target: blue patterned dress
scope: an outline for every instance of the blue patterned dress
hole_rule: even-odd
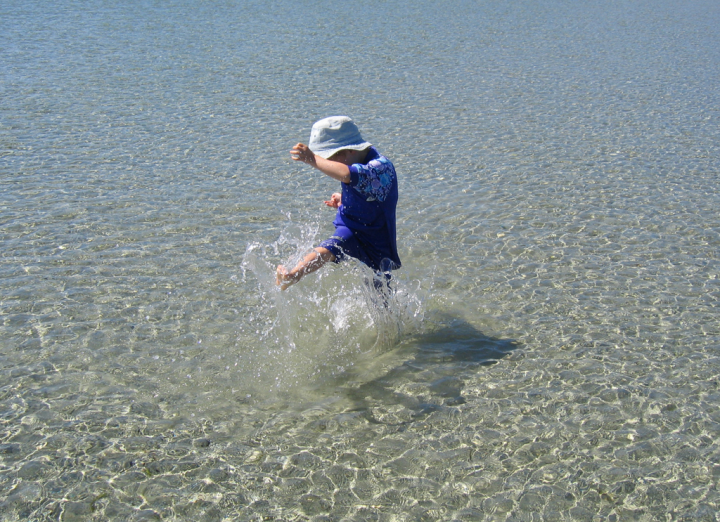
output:
[[[333,222],[336,228],[335,234],[320,245],[331,251],[339,262],[346,254],[356,258],[376,270],[386,272],[400,267],[401,263],[397,252],[396,233],[396,209],[398,198],[398,189],[397,176],[393,164],[373,147],[370,147],[364,163],[350,165],[351,180],[350,184],[342,183],[342,203]]]

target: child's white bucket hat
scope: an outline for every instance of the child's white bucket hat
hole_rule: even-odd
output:
[[[364,141],[355,123],[348,116],[331,116],[318,121],[312,126],[309,147],[312,152],[321,157],[327,159],[337,152],[345,149],[358,150],[363,150],[371,146],[371,143]]]

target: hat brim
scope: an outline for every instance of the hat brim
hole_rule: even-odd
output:
[[[346,145],[341,147],[329,149],[320,149],[316,150],[310,147],[313,153],[325,159],[328,159],[336,153],[342,150],[354,150],[359,151],[364,150],[373,145],[368,142],[363,142],[358,144]]]

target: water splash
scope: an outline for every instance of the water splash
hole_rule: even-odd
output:
[[[406,281],[396,271],[390,285],[364,265],[351,259],[339,264],[330,263],[285,291],[281,291],[275,284],[275,269],[278,264],[292,266],[317,244],[320,227],[314,224],[300,226],[290,221],[276,241],[270,244],[251,243],[247,245],[242,264],[245,280],[255,279],[258,290],[258,300],[256,340],[266,356],[253,362],[258,365],[257,375],[260,381],[280,392],[296,393],[298,389],[317,389],[364,375],[373,357],[393,349],[402,338],[422,329],[424,315],[419,282]]]

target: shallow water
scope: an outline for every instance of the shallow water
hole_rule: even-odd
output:
[[[304,4],[245,2],[31,3],[10,0],[0,10],[0,520],[309,520],[717,520],[720,414],[718,287],[720,235],[718,88],[720,6],[715,2],[526,2],[393,5],[373,2]],[[336,185],[289,159],[288,149],[307,138],[313,121],[331,114],[349,114],[358,122],[364,136],[394,161],[400,178],[399,241],[402,263],[387,305],[369,289],[366,270],[352,263],[330,266],[281,294],[273,285],[274,266],[294,260],[331,231],[332,212],[321,203]]]

